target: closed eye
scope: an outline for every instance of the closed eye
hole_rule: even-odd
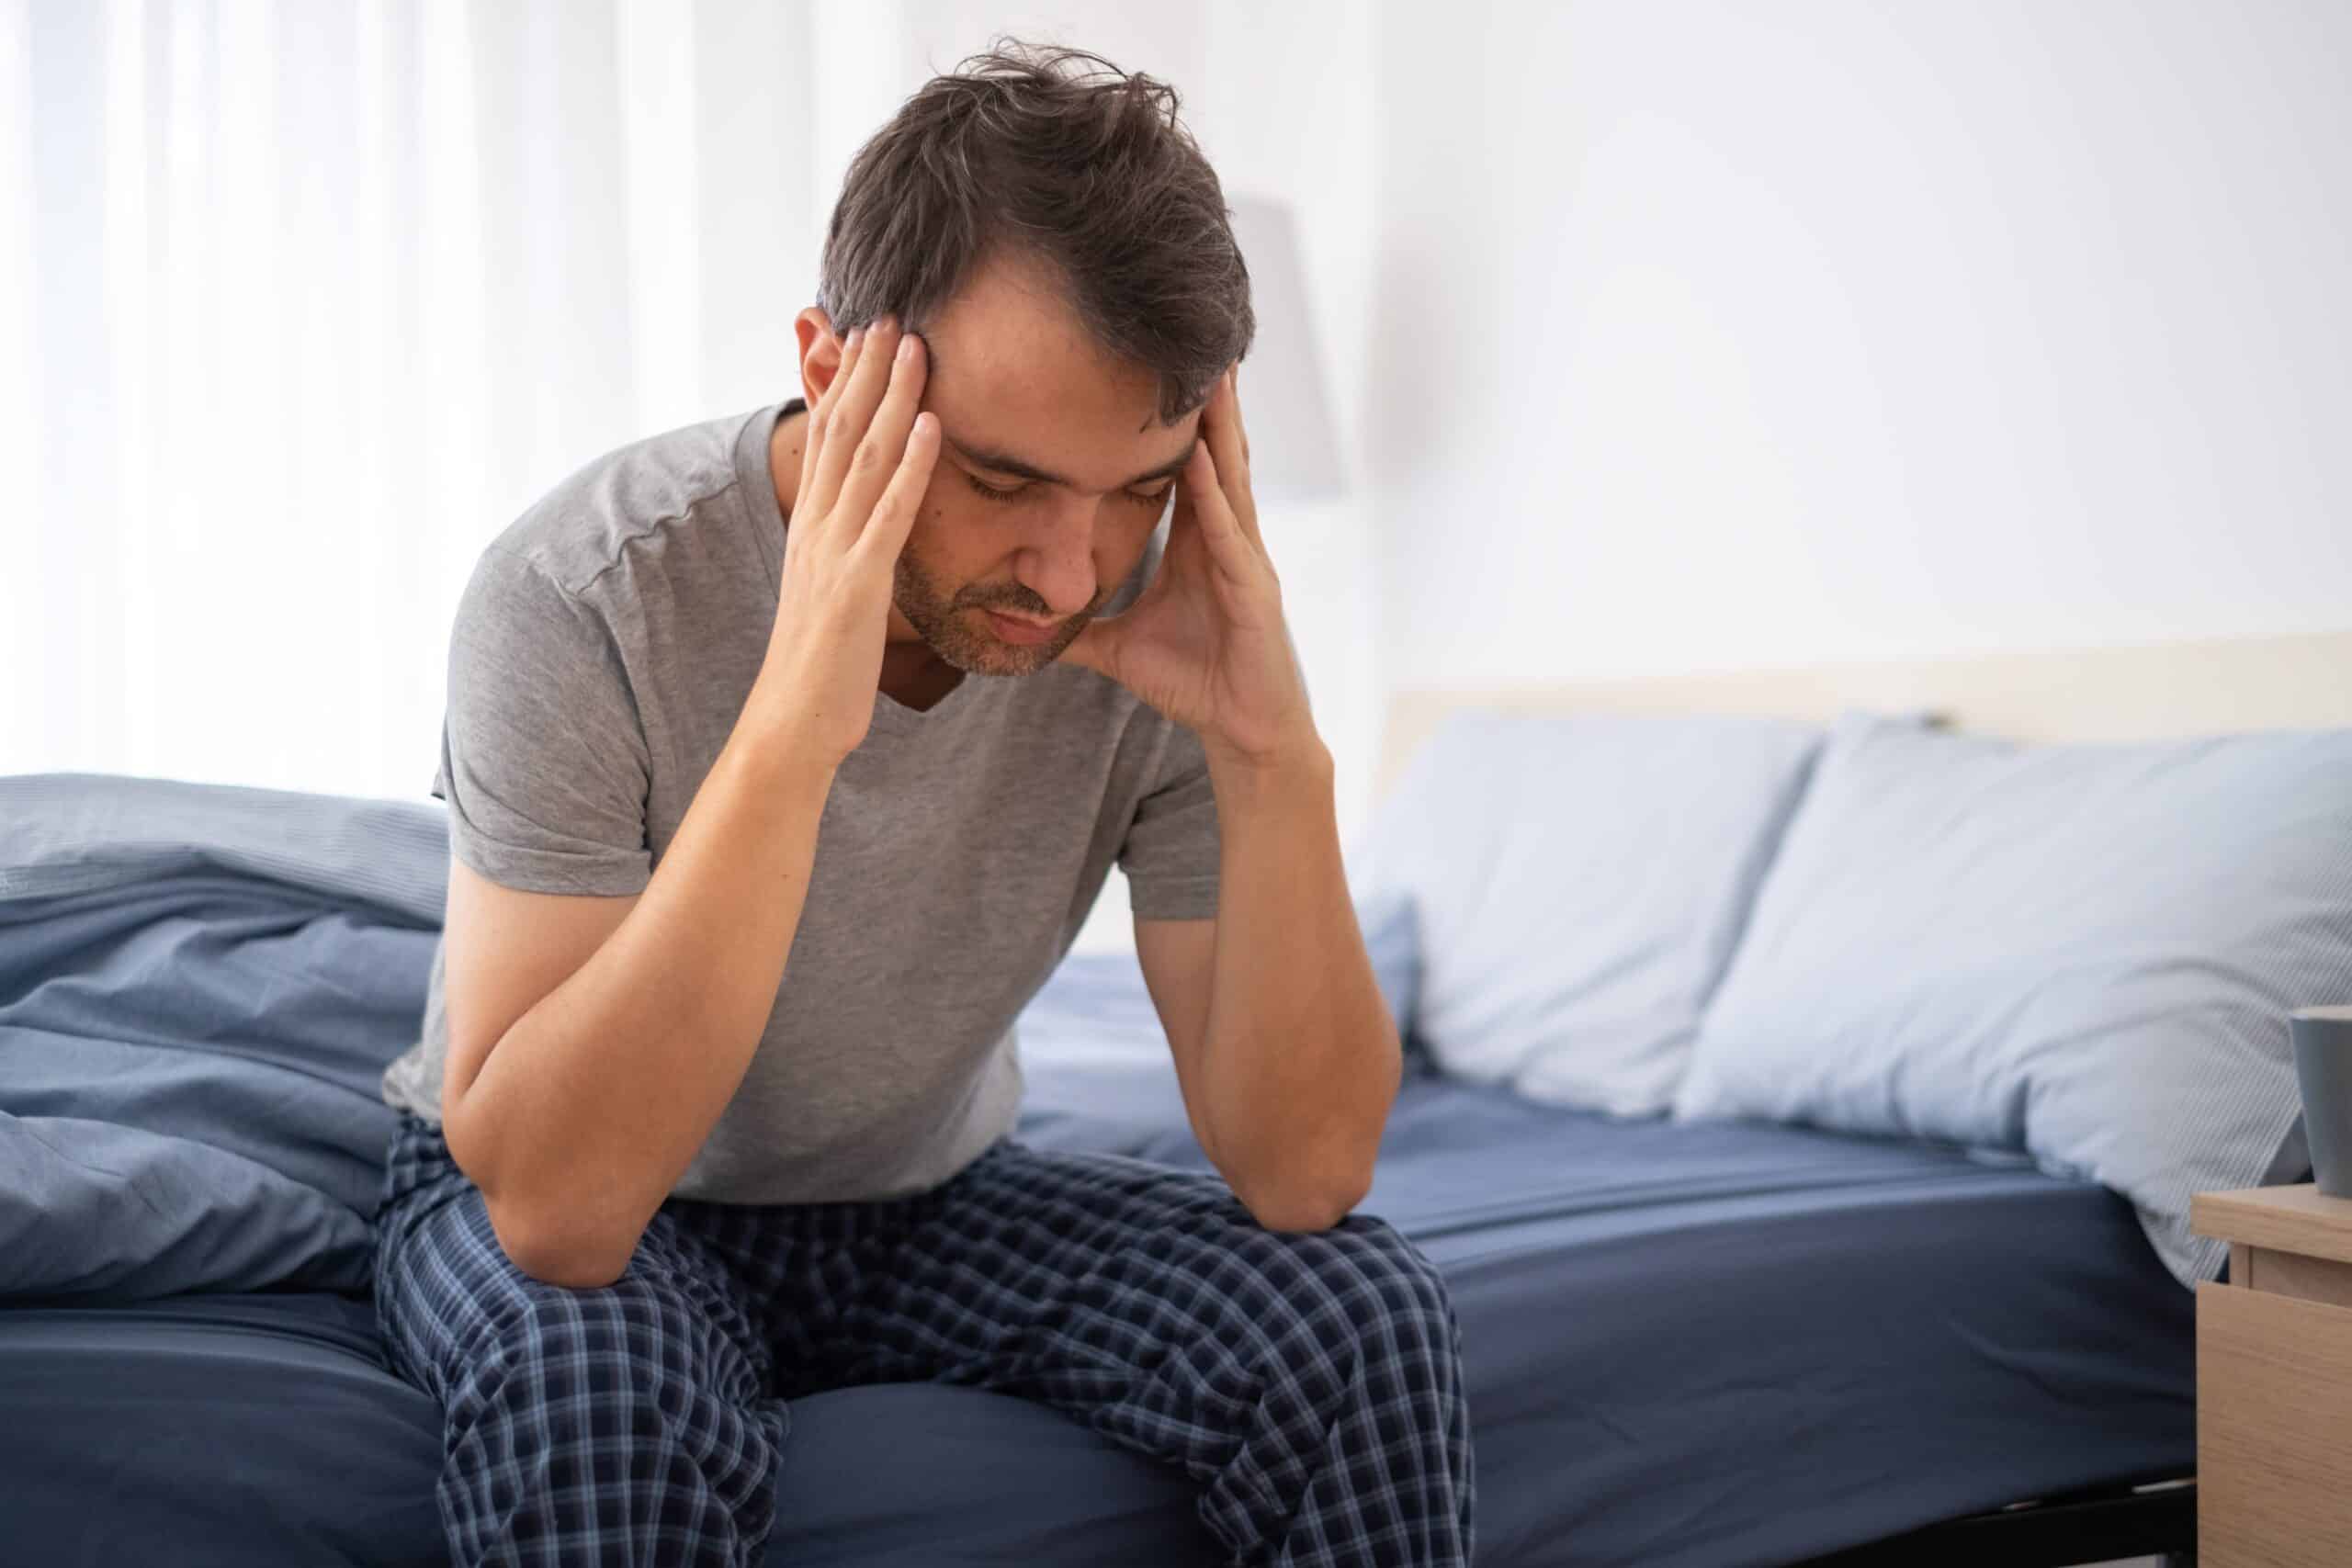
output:
[[[1026,483],[1008,489],[1000,489],[984,483],[969,474],[965,474],[965,478],[968,486],[978,494],[989,499],[1001,502],[1010,502],[1032,488]]]
[[[1035,488],[1030,482],[1009,488],[993,487],[967,473],[963,476],[970,488],[978,494],[991,501],[1009,503]],[[1171,479],[1152,492],[1127,491],[1122,493],[1139,503],[1158,508],[1165,502],[1175,482]]]

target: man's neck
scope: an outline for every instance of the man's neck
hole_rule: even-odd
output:
[[[886,643],[879,688],[883,694],[903,706],[920,712],[928,710],[967,678],[967,674],[940,659],[924,643]]]

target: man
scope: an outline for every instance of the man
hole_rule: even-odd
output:
[[[1172,91],[1080,52],[1005,47],[926,85],[854,159],[831,228],[819,303],[796,319],[804,398],[636,443],[573,475],[486,548],[458,612],[437,795],[448,802],[454,862],[422,1041],[385,1072],[386,1100],[405,1113],[388,1166],[376,1298],[394,1369],[442,1401],[447,1432],[439,1501],[458,1562],[749,1563],[770,1531],[789,1398],[866,1382],[943,1380],[1038,1399],[1202,1482],[1201,1518],[1238,1562],[1465,1563],[1472,1541],[1471,1457],[1453,1312],[1430,1265],[1384,1223],[1349,1213],[1364,1192],[1401,1064],[1343,882],[1329,754],[1312,726],[1257,520],[1234,375],[1253,322],[1217,180],[1175,118]],[[1009,1026],[1072,942],[1114,858],[1131,879],[1138,952],[1198,1139],[1225,1179],[1121,1158],[1036,1152],[1011,1137],[1022,1085]]]

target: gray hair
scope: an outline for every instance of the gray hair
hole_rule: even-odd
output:
[[[1255,332],[1248,271],[1233,235],[1220,181],[1176,113],[1180,100],[1174,86],[1072,47],[1032,47],[1004,37],[923,85],[853,158],[827,233],[818,300],[839,334],[888,313],[918,332],[955,296],[982,260],[1000,252],[1045,265],[1094,339],[1112,355],[1159,374],[1160,420],[1169,424],[1205,402],[1224,367],[1244,356]]]

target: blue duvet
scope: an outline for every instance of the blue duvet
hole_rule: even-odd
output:
[[[382,1154],[394,1122],[376,1087],[387,1054],[414,1036],[446,887],[446,829],[434,807],[100,774],[0,778],[0,1296],[121,1302],[199,1291],[295,1286],[366,1290]]]

